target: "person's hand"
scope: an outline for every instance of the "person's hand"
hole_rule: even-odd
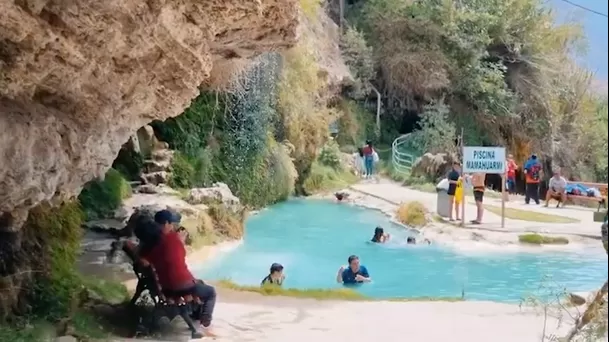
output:
[[[338,273],[342,274],[343,271],[344,273],[345,267],[346,266],[341,266],[338,271]]]
[[[188,236],[188,232],[186,230],[182,230],[178,232],[178,234],[182,243],[185,243]]]
[[[368,279],[363,276],[358,274],[358,275],[355,276],[355,280],[359,282],[362,282]]]

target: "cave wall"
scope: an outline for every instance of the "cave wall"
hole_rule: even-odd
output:
[[[214,61],[227,61],[250,58],[262,52],[287,48],[296,42],[299,10],[297,0],[261,0],[255,1],[223,0],[145,0],[105,1],[76,0],[68,1],[36,0],[0,1],[0,141],[0,230],[9,231],[18,229],[26,219],[28,210],[45,200],[60,200],[78,193],[83,183],[95,177],[102,176],[111,165],[121,146],[137,129],[151,121],[178,115],[198,93],[198,87],[209,78]]]

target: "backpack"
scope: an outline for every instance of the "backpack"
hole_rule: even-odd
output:
[[[535,180],[539,180],[541,167],[539,164],[534,164],[530,169],[529,174],[531,179]]]

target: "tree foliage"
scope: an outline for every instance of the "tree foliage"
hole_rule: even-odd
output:
[[[420,123],[420,129],[413,133],[413,143],[419,155],[426,152],[436,153],[441,152],[456,153],[456,135],[455,124],[449,121],[450,109],[442,100],[425,106]]]
[[[573,23],[557,24],[553,15],[542,0],[439,0],[417,1],[391,0],[370,0],[349,13],[367,38],[365,44],[372,46],[378,72],[374,81],[385,95],[386,114],[393,115],[410,115],[414,112],[424,117],[428,104],[443,98],[450,109],[450,121],[465,132],[465,144],[504,145],[520,159],[534,151],[546,159],[552,160],[573,176],[600,177],[597,166],[606,160],[606,149],[600,151],[607,138],[590,125],[602,121],[602,102],[590,93],[591,74],[574,65],[572,54],[580,52],[585,44],[580,26]],[[386,115],[385,120],[393,120]],[[577,150],[577,154],[567,152]]]

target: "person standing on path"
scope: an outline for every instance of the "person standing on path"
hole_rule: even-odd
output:
[[[507,183],[508,193],[511,194],[515,194],[516,192],[516,171],[518,167],[517,163],[515,162],[512,154],[508,154],[507,165]]]
[[[460,203],[460,199],[457,199],[456,194],[457,196],[457,189],[459,185],[460,173],[460,165],[458,161],[453,162],[451,171],[448,173],[447,178],[449,182],[449,185],[447,193],[449,197],[449,204],[450,210],[449,217],[449,221],[453,221],[453,208],[455,212],[456,219],[459,220],[459,208],[458,203]]]
[[[476,219],[471,221],[472,224],[481,224],[482,221],[484,208],[483,207],[483,200],[485,189],[485,183],[486,173],[474,173],[472,176],[473,193],[477,209],[477,214]]]
[[[538,206],[540,204],[539,195],[539,185],[541,177],[542,166],[535,154],[532,154],[529,160],[525,164],[524,168],[526,185],[525,198],[525,204],[529,204],[532,198]]]
[[[366,140],[366,144],[363,148],[364,161],[365,165],[365,178],[369,178],[372,177],[373,172],[374,160],[374,154],[376,153],[374,149],[370,140]]]

